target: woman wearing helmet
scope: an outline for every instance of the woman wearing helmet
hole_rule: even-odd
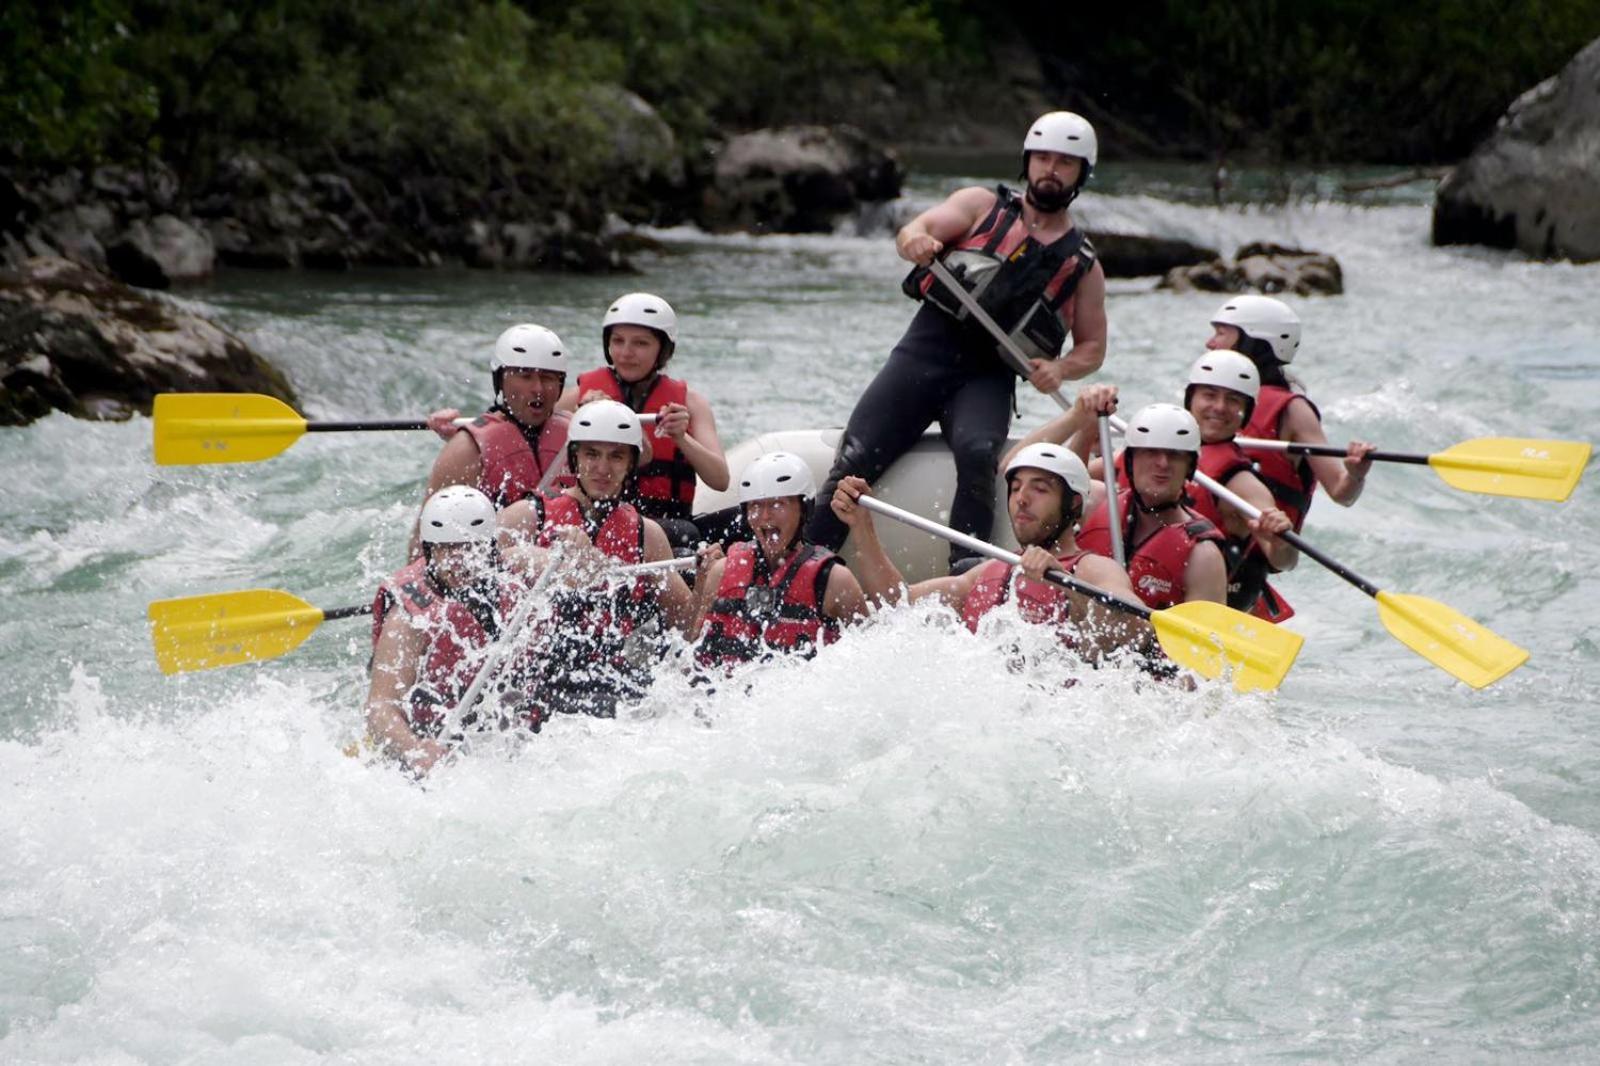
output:
[[[624,403],[636,412],[656,415],[657,421],[649,439],[651,453],[637,476],[637,502],[643,514],[660,522],[675,545],[691,546],[701,538],[691,519],[697,477],[717,492],[728,488],[729,473],[710,405],[702,394],[663,372],[676,348],[677,317],[666,300],[649,293],[628,293],[616,299],[607,310],[602,323],[602,342],[607,366],[580,374],[575,385],[563,394],[558,407],[567,412],[583,403],[602,398]]]
[[[571,479],[551,472],[565,448],[567,416],[555,412],[565,382],[569,360],[565,346],[553,331],[534,324],[519,324],[506,329],[497,340],[490,361],[495,399],[490,409],[459,433],[453,422],[460,412],[451,408],[429,414],[429,426],[447,440],[430,473],[427,489],[428,498],[450,484],[472,486],[487,495],[497,508],[532,496],[548,476],[557,488],[571,484]],[[419,542],[414,537],[411,558],[416,558]]]
[[[1298,549],[1276,535],[1292,529],[1291,518],[1278,508],[1269,488],[1254,474],[1254,465],[1234,439],[1251,415],[1259,388],[1259,374],[1250,358],[1231,350],[1212,350],[1199,357],[1191,367],[1184,395],[1184,408],[1196,419],[1202,437],[1198,469],[1261,511],[1259,519],[1251,519],[1228,502],[1218,499],[1200,485],[1190,486],[1192,508],[1228,535],[1229,584],[1227,605],[1247,613],[1256,605],[1268,573],[1292,569],[1298,561]]]
[[[1064,642],[1087,654],[1129,645],[1147,647],[1152,634],[1148,625],[1043,580],[1045,571],[1063,571],[1133,604],[1139,602],[1124,570],[1108,557],[1086,551],[1074,538],[1090,488],[1090,478],[1080,458],[1064,446],[1037,442],[1012,452],[1007,461],[1008,510],[1016,540],[1024,547],[1019,568],[993,560],[954,575],[921,582],[907,590],[910,603],[934,595],[957,612],[970,629],[976,631],[983,616],[1015,594],[1019,611],[1030,622],[1062,626]],[[832,506],[856,539],[856,574],[865,593],[874,600],[891,603],[899,601],[904,580],[877,538],[871,513],[856,502],[869,488],[864,478],[846,477],[832,496]]]
[[[496,541],[497,517],[491,500],[477,489],[458,485],[445,487],[425,501],[420,520],[421,556],[391,577],[379,590],[373,606],[373,656],[366,712],[370,735],[381,749],[420,776],[448,751],[449,738],[441,735],[447,719],[473,681],[482,657],[474,655],[496,640],[524,590],[523,577],[510,571]],[[522,723],[537,731],[543,716],[524,706],[515,713]],[[487,727],[474,711],[456,725]],[[514,667],[506,672],[507,681],[514,679]]]
[[[693,597],[677,572],[668,571],[558,593],[553,621],[535,631],[534,650],[550,666],[535,698],[545,711],[614,717],[619,703],[638,698],[650,684],[661,622],[686,633],[693,619]],[[672,548],[658,523],[642,515],[627,499],[638,468],[644,437],[637,414],[619,402],[603,400],[585,404],[573,414],[568,432],[568,460],[577,484],[543,503],[542,521],[536,522],[540,547],[564,541],[588,560],[587,571],[603,573],[617,566],[673,559]],[[538,506],[531,500],[507,509],[502,521],[509,525],[525,520],[521,508]]]
[[[775,653],[813,655],[819,645],[836,642],[841,625],[865,614],[866,604],[858,581],[832,551],[806,543],[800,535],[816,488],[809,468],[801,457],[782,451],[757,456],[739,475],[739,500],[754,540],[731,544],[726,557],[715,562],[696,585],[701,590],[695,634],[702,634],[695,658],[703,667],[746,662]]]
[[[917,266],[903,288],[923,303],[886,363],[858,401],[841,440],[839,453],[822,491],[829,497],[842,477],[858,476],[874,482],[936,419],[955,459],[958,481],[949,521],[958,531],[987,538],[994,518],[993,475],[1006,440],[1016,376],[997,354],[995,341],[933,280],[926,267],[942,256],[1001,326],[1035,354],[1030,382],[1045,394],[1100,367],[1106,353],[1105,274],[1067,209],[1090,175],[1097,158],[1097,143],[1091,124],[1072,112],[1052,112],[1036,120],[1021,145],[1025,191],[965,187],[907,224],[897,235],[897,254]],[[837,549],[846,537],[846,528],[829,508],[817,508],[806,532],[812,541]],[[953,565],[966,557],[966,549],[951,547]]]
[[[1315,444],[1327,444],[1317,407],[1287,375],[1287,369],[1297,353],[1301,337],[1301,319],[1290,307],[1273,297],[1246,294],[1230,298],[1210,319],[1213,332],[1206,345],[1211,350],[1230,349],[1246,355],[1257,367],[1261,384],[1255,407],[1241,436]],[[1302,527],[1318,482],[1335,502],[1348,507],[1360,497],[1371,463],[1369,456],[1376,446],[1362,441],[1351,441],[1344,459],[1326,456],[1290,456],[1279,451],[1254,453],[1259,476],[1298,532]]]

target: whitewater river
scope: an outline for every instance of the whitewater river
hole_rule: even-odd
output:
[[[340,751],[361,729],[366,623],[329,621],[298,651],[268,664],[168,678],[156,671],[143,616],[151,599],[240,588],[283,588],[326,608],[361,602],[396,565],[435,443],[420,434],[317,436],[264,464],[156,469],[147,420],[104,426],[57,417],[0,434],[7,484],[0,522],[4,691],[0,719],[0,1061],[77,1063],[728,1062],[1574,1062],[1600,1046],[1600,491],[1593,474],[1564,505],[1460,494],[1416,466],[1379,469],[1352,511],[1318,501],[1307,536],[1384,588],[1438,598],[1531,650],[1529,665],[1482,693],[1456,683],[1387,635],[1371,600],[1307,561],[1283,583],[1308,643],[1288,682],[1271,697],[1151,689],[1111,670],[1064,689],[1065,663],[1012,672],[998,641],[973,638],[929,611],[894,614],[804,666],[766,668],[708,698],[665,676],[642,708],[616,722],[560,721],[528,745],[487,748],[422,787]],[[598,319],[611,296],[635,287],[667,295],[681,314],[678,370],[709,395],[728,444],[765,429],[838,425],[911,314],[888,234],[763,239],[668,231],[633,279],[449,272],[228,274],[190,294],[288,371],[313,417],[400,416],[484,402],[492,338],[515,320],[552,324],[588,366],[599,361]],[[1296,302],[1307,326],[1298,363],[1337,441],[1356,436],[1428,452],[1477,435],[1586,438],[1600,404],[1600,266],[1541,265],[1489,250],[1429,248],[1426,192],[1225,212],[1172,197],[1172,176],[1155,172],[1086,197],[1079,214],[1093,225],[1187,237],[1227,249],[1259,237],[1333,252],[1345,267],[1345,296]],[[1175,398],[1219,297],[1157,292],[1147,280],[1112,283],[1107,369],[1130,405]],[[1027,394],[1019,429],[1054,410]],[[913,198],[926,201],[951,183],[923,178]]]

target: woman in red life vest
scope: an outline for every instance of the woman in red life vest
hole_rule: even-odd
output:
[[[1211,522],[1185,506],[1185,485],[1197,467],[1201,446],[1199,427],[1191,414],[1173,404],[1152,404],[1135,413],[1127,422],[1126,447],[1115,460],[1119,490],[1117,512],[1121,521],[1130,581],[1143,603],[1156,610],[1191,601],[1226,602],[1227,571],[1222,548],[1226,538]],[[1078,543],[1089,550],[1111,554],[1110,510],[1104,491],[1078,534]]]
[[[1263,512],[1259,519],[1251,519],[1229,502],[1218,499],[1198,483],[1189,487],[1192,509],[1228,534],[1229,579],[1228,606],[1249,612],[1259,597],[1268,573],[1292,569],[1298,561],[1298,549],[1276,535],[1293,528],[1290,518],[1279,508],[1266,485],[1257,478],[1251,461],[1234,439],[1251,415],[1259,387],[1259,376],[1252,361],[1235,351],[1208,351],[1192,364],[1184,396],[1186,409],[1198,423],[1202,442],[1197,469]]]
[[[625,404],[638,413],[656,415],[656,423],[648,435],[650,451],[637,474],[636,493],[640,513],[661,523],[675,546],[690,546],[702,539],[691,518],[697,477],[717,492],[728,488],[729,472],[710,406],[702,394],[664,372],[676,349],[677,317],[664,299],[648,293],[629,293],[613,302],[602,321],[602,340],[607,366],[582,373],[558,402],[564,412],[594,399],[608,399]]]
[[[693,631],[700,639],[696,657],[701,666],[732,665],[779,653],[812,656],[819,646],[837,641],[841,625],[865,614],[866,604],[859,583],[833,552],[806,542],[801,534],[815,488],[808,465],[797,455],[780,451],[758,456],[739,477],[739,499],[752,540],[731,544],[725,558],[717,560],[697,582],[698,618]]]
[[[1016,540],[1024,547],[1019,568],[994,560],[967,569],[964,573],[920,582],[903,593],[904,580],[877,538],[871,513],[855,501],[870,488],[863,478],[846,477],[831,498],[834,511],[856,539],[855,573],[867,597],[888,603],[938,596],[975,632],[982,617],[1015,595],[1019,612],[1030,622],[1059,626],[1063,641],[1088,657],[1129,644],[1145,650],[1154,643],[1149,624],[1043,580],[1046,571],[1063,571],[1130,603],[1139,602],[1124,570],[1108,557],[1083,550],[1074,535],[1091,482],[1082,461],[1063,445],[1036,443],[1014,452],[1006,467],[1007,507]]]
[[[694,616],[693,598],[679,574],[670,571],[606,580],[606,573],[621,565],[670,560],[674,554],[659,523],[642,515],[627,499],[642,455],[643,433],[637,414],[623,404],[603,399],[583,405],[573,414],[568,436],[568,460],[577,480],[573,487],[545,502],[539,537],[540,547],[562,540],[578,552],[580,585],[556,592],[551,620],[536,629],[531,651],[547,665],[535,699],[545,711],[614,717],[619,703],[640,697],[651,681],[663,624],[687,633]],[[502,522],[516,522],[515,509],[508,508]]]
[[[526,588],[523,578],[504,565],[496,539],[496,513],[490,500],[476,488],[449,485],[426,501],[420,519],[421,556],[393,576],[379,591],[373,610],[374,651],[366,713],[370,737],[382,750],[418,775],[426,773],[448,750],[452,738],[443,730],[477,673],[487,647],[496,640]],[[455,728],[489,728],[482,703],[453,724]],[[536,731],[542,716],[523,706],[513,714]],[[513,663],[499,678],[515,683]]]
[[[1254,409],[1240,436],[1313,444],[1327,444],[1318,409],[1298,382],[1292,382],[1285,372],[1297,353],[1302,333],[1300,317],[1283,302],[1267,296],[1243,295],[1230,299],[1211,318],[1213,334],[1207,341],[1207,349],[1239,351],[1252,361],[1260,375],[1260,387]],[[1277,451],[1251,451],[1260,480],[1269,488],[1280,509],[1290,516],[1295,531],[1301,530],[1314,492],[1319,482],[1335,502],[1348,507],[1359,498],[1372,462],[1367,456],[1376,446],[1353,439],[1343,459],[1327,456],[1291,456]]]
[[[452,422],[460,413],[453,408],[430,413],[429,426],[448,441],[434,464],[428,483],[428,497],[449,485],[476,486],[499,508],[534,495],[543,482],[552,492],[573,482],[552,469],[559,461],[566,444],[567,416],[555,411],[565,383],[569,361],[565,346],[554,332],[542,326],[523,324],[510,327],[498,337],[490,362],[495,394],[494,404],[462,432]],[[417,541],[413,540],[411,558],[417,556]]]

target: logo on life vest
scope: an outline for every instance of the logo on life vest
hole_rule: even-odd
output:
[[[1141,592],[1153,595],[1163,595],[1172,592],[1172,582],[1150,574],[1144,574],[1139,577],[1137,587]]]

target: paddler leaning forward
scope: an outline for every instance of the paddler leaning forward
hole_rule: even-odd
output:
[[[544,548],[561,539],[589,576],[585,582],[563,586],[554,596],[552,616],[536,625],[528,650],[549,665],[533,698],[544,712],[582,713],[598,717],[614,717],[620,704],[642,696],[662,655],[661,635],[667,626],[686,634],[693,620],[694,599],[680,575],[668,570],[623,577],[615,574],[616,567],[672,560],[673,550],[660,524],[642,515],[630,501],[645,450],[639,415],[624,404],[604,399],[583,405],[573,414],[568,432],[568,460],[577,484],[552,498],[531,497],[504,509],[501,522],[523,538],[533,537]]]
[[[752,540],[732,543],[725,558],[716,560],[697,582],[696,661],[703,667],[730,666],[780,654],[808,656],[839,638],[841,626],[867,614],[867,604],[858,580],[833,552],[806,541],[801,534],[816,490],[808,464],[797,455],[779,450],[756,457],[739,475],[739,500]]]
[[[1029,622],[1058,626],[1062,642],[1089,659],[1130,644],[1146,654],[1154,647],[1153,633],[1148,623],[1042,580],[1045,571],[1062,571],[1134,605],[1138,602],[1125,571],[1110,558],[1083,550],[1074,536],[1091,485],[1082,460],[1063,446],[1039,443],[1016,451],[1006,466],[1007,505],[1016,541],[1023,546],[1019,575],[1010,564],[993,560],[955,576],[930,579],[911,586],[906,596],[911,602],[935,595],[957,612],[970,629],[976,631],[983,616],[1015,595],[1020,613]],[[841,481],[832,498],[832,509],[849,528],[857,546],[856,575],[868,596],[884,602],[898,602],[905,583],[877,537],[871,514],[856,501],[870,489],[864,479],[849,476]]]
[[[528,551],[504,548],[498,543],[496,513],[490,499],[473,487],[449,485],[426,500],[420,519],[421,556],[392,576],[379,591],[373,609],[374,648],[366,715],[370,739],[382,751],[421,776],[446,754],[461,729],[523,726],[537,731],[543,716],[524,700],[513,699],[509,716],[482,721],[476,708],[452,723],[448,722],[476,675],[488,646],[497,640],[527,588]],[[513,661],[501,674],[515,687],[519,667]]]

